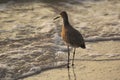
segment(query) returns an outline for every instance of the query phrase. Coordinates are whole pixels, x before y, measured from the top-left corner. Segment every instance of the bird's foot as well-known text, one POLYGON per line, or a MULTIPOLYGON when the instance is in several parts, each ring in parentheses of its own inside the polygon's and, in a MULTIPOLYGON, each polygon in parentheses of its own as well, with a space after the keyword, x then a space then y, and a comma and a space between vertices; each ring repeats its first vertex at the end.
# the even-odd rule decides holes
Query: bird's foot
POLYGON ((72 63, 72 66, 74 66, 74 63, 72 63))
POLYGON ((67 67, 68 68, 70 68, 69 64, 67 67))
POLYGON ((67 68, 70 68, 69 63, 67 64, 67 68))

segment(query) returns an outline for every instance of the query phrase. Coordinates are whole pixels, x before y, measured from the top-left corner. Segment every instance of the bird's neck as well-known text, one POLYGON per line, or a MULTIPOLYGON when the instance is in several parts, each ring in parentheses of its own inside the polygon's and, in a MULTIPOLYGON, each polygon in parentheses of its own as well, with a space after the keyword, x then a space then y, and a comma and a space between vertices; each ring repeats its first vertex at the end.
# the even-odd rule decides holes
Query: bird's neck
POLYGON ((63 21, 64 27, 69 27, 70 23, 69 22, 68 17, 64 18, 63 17, 63 21))

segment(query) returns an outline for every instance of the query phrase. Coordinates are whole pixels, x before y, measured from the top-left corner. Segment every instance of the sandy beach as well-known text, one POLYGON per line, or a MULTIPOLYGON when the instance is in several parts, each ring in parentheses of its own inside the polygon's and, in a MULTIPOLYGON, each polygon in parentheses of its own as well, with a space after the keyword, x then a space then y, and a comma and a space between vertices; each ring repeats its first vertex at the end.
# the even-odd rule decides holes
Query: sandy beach
POLYGON ((98 62, 94 61, 76 61, 76 64, 74 68, 71 67, 69 71, 68 70, 67 68, 60 68, 47 71, 44 72, 40 74, 36 75, 33 76, 23 80, 62 80, 60 79, 65 80, 89 80, 87 79, 92 80, 119 80, 120 78, 119 76, 120 72, 119 66, 120 61, 98 61, 100 62, 96 61, 98 62))
POLYGON ((73 67, 71 66, 69 70, 65 67, 63 67, 59 68, 46 71, 43 72, 39 74, 35 75, 34 75, 31 77, 29 77, 23 80, 89 80, 87 79, 92 80, 119 80, 120 78, 120 67, 119 69, 120 65, 120 58, 119 60, 118 55, 117 53, 115 57, 115 55, 116 51, 120 52, 120 49, 116 49, 119 48, 120 44, 119 42, 109 41, 108 42, 104 42, 94 43, 90 45, 94 47, 90 49, 93 49, 92 53, 90 55, 90 50, 89 53, 85 50, 83 54, 81 50, 82 49, 78 49, 76 55, 75 66, 73 67), (94 52, 95 50, 96 54, 94 52), (86 55, 86 60, 85 58, 86 55), (112 45, 113 44, 115 45, 112 45))
MULTIPOLYGON (((15 0, 11 1, 5 0, 5 2, 0 1, 0 80, 120 80, 120 23, 120 1, 118 0, 63 0, 59 1, 47 0, 37 0, 33 1, 29 0, 15 0), (66 67, 67 57, 67 50, 66 46, 60 36, 62 22, 61 18, 60 20, 53 21, 53 18, 57 16, 61 11, 67 11, 71 25, 76 29, 81 32, 85 40, 86 46, 88 48, 84 49, 78 48, 76 52, 75 61, 75 66, 70 68, 69 71, 66 67)), ((71 53, 71 60, 73 51, 70 47, 71 53)))

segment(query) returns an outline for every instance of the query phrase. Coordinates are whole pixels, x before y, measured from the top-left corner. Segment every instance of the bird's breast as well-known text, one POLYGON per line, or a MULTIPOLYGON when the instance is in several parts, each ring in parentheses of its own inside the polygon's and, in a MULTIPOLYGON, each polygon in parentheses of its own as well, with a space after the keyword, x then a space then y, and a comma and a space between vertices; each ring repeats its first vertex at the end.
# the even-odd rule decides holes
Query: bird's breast
POLYGON ((68 31, 63 25, 62 27, 61 36, 66 43, 67 41, 67 37, 68 31))

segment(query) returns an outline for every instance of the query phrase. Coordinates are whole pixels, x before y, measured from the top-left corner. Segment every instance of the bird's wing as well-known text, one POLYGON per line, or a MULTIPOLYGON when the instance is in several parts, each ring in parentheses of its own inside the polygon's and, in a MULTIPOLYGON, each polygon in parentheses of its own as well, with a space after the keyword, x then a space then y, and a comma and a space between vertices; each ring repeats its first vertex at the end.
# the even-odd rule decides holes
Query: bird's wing
POLYGON ((76 47, 80 47, 84 48, 85 47, 85 43, 83 38, 80 32, 74 29, 73 29, 67 33, 69 34, 67 35, 69 40, 68 39, 68 43, 71 43, 69 44, 76 47))

